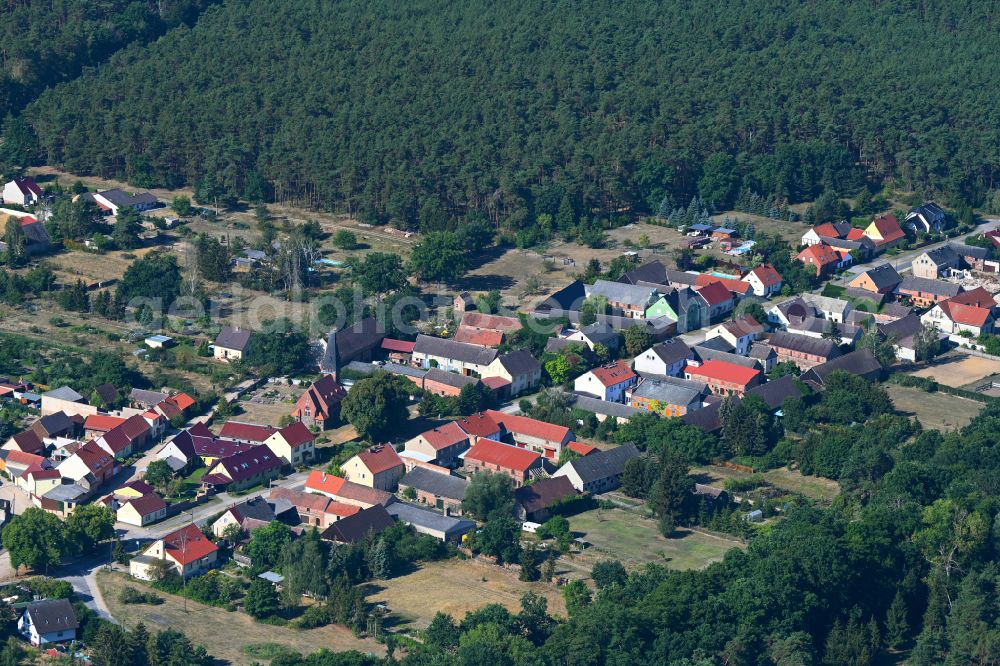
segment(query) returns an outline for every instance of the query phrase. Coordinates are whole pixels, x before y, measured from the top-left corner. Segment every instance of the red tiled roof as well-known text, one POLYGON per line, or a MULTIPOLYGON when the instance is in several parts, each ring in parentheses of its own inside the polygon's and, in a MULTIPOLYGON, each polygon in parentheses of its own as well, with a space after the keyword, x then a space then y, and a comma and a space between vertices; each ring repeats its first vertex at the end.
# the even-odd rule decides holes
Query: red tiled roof
POLYGON ((344 517, 350 516, 362 510, 359 506, 347 504, 335 501, 330 501, 325 508, 325 512, 344 517))
POLYGON ((112 465, 114 460, 113 456, 99 446, 95 441, 91 440, 86 443, 77 450, 74 455, 78 456, 91 472, 96 476, 112 465))
POLYGON ((128 488, 136 491, 143 495, 153 493, 154 489, 147 483, 141 480, 135 480, 124 485, 123 488, 128 488))
POLYGON ((688 365, 684 372, 693 375, 737 384, 745 386, 759 374, 759 370, 715 359, 704 362, 700 366, 688 365))
POLYGON ((952 303, 955 303, 983 308, 991 308, 996 306, 997 304, 992 294, 983 287, 978 287, 974 289, 960 293, 948 300, 952 303))
POLYGON ((509 380, 499 376, 492 376, 481 379, 481 382, 492 390, 495 390, 511 384, 509 380))
POLYGON ((586 456, 599 450, 595 447, 578 441, 571 441, 566 445, 568 449, 582 456, 586 456))
POLYGON ((570 434, 569 428, 557 425, 523 416, 509 414, 489 409, 486 413, 496 422, 502 424, 507 431, 515 435, 519 434, 534 437, 548 441, 561 442, 566 440, 570 434))
POLYGON ((406 341, 389 338, 384 338, 381 344, 381 348, 384 350, 405 353, 412 353, 415 342, 411 341, 406 341))
POLYGON ((295 422, 279 430, 281 436, 292 449, 309 444, 315 440, 315 436, 303 422, 295 422))
POLYGON ((696 286, 701 287, 716 283, 722 284, 728 291, 742 295, 746 295, 752 288, 749 284, 741 280, 716 276, 705 274, 699 274, 696 279, 696 286))
POLYGON ((270 426, 234 421, 227 421, 222 427, 220 431, 219 437, 229 439, 252 442, 257 442, 261 443, 278 430, 270 426))
POLYGON ((501 433, 501 427, 488 413, 477 413, 464 418, 456 422, 463 431, 472 436, 487 438, 501 433))
POLYGON ((174 403, 167 399, 156 405, 156 409, 160 410, 168 419, 172 419, 176 416, 183 416, 182 410, 174 403))
POLYGON ((820 266, 824 266, 833 263, 839 262, 841 259, 839 254, 830 246, 824 243, 819 243, 806 248, 798 254, 796 258, 804 263, 806 259, 812 259, 812 263, 820 266))
POLYGON ((187 394, 182 392, 175 395, 167 399, 167 401, 177 406, 180 410, 185 411, 196 403, 195 399, 187 394))
POLYGON ((435 451, 439 451, 445 448, 452 446, 468 439, 468 435, 454 422, 450 422, 444 425, 425 432, 421 435, 435 451))
POLYGON ((697 293, 703 297, 710 306, 718 305, 732 299, 732 293, 720 282, 713 282, 696 288, 697 293))
POLYGON ((201 531, 196 525, 190 524, 163 537, 164 546, 167 553, 183 567, 208 555, 218 550, 217 546, 209 539, 201 531))
POLYGON ((950 319, 956 323, 980 327, 986 324, 992 313, 990 309, 955 302, 953 298, 940 303, 940 307, 950 319))
POLYGON ((606 387, 614 386, 635 379, 638 375, 623 361, 619 360, 614 363, 604 366, 593 368, 590 372, 600 383, 606 387))
POLYGON ((117 429, 122 431, 126 436, 131 441, 149 432, 150 426, 142 416, 138 415, 134 415, 125 420, 117 429))
POLYGON ((85 430, 92 431, 101 431, 106 432, 125 422, 125 418, 110 415, 94 414, 86 417, 84 424, 85 430))
POLYGON ((504 341, 504 334, 502 331, 490 330, 478 330, 464 327, 460 327, 453 337, 453 341, 489 347, 497 347, 504 341))
POLYGON ((738 338, 763 332, 763 328, 752 316, 748 315, 737 319, 725 322, 721 326, 728 332, 738 338))
POLYGON ((22 474, 22 478, 30 477, 36 479, 36 480, 58 478, 62 475, 56 469, 48 468, 50 469, 43 468, 39 465, 37 466, 33 465, 22 474))
POLYGON ((346 481, 342 477, 338 477, 319 470, 312 470, 305 483, 305 489, 336 495, 339 492, 346 481))
POLYGON ((124 430, 119 427, 111 430, 101 435, 99 439, 107 445, 115 455, 126 449, 130 444, 130 440, 124 430))
MULTIPOLYGON (((38 464, 40 465, 46 461, 44 457, 29 453, 24 452, 17 450, 10 450, 5 458, 7 462, 13 462, 28 465, 38 464)), ((101 453, 107 455, 102 449, 101 453)))
POLYGON ((852 227, 849 231, 846 237, 846 240, 857 241, 865 237, 864 230, 856 227, 852 227))
POLYGON ((503 332, 513 332, 522 328, 522 324, 518 318, 472 312, 468 312, 463 315, 460 326, 479 329, 490 329, 503 332))
POLYGON ((33 430, 29 429, 13 435, 12 438, 19 448, 13 450, 19 450, 28 453, 36 453, 45 449, 45 444, 41 437, 33 430))
POLYGON ((482 439, 466 453, 465 459, 495 465, 501 468, 525 473, 540 457, 538 453, 486 439, 482 439))
POLYGON ((327 496, 285 488, 280 487, 272 489, 269 495, 271 499, 286 499, 298 509, 307 511, 318 512, 324 512, 331 501, 327 496))
POLYGON ((374 475, 378 474, 403 465, 402 461, 399 457, 394 448, 389 444, 374 446, 357 454, 357 456, 367 469, 374 475))
POLYGON ((894 215, 890 214, 886 214, 878 217, 873 220, 874 225, 883 239, 877 242, 881 244, 892 242, 904 237, 905 233, 900 226, 894 215))
POLYGON ((823 237, 840 238, 840 234, 834 224, 827 222, 814 227, 814 230, 818 236, 823 237))
POLYGON ((277 456, 266 446, 256 446, 216 461, 206 476, 220 474, 216 470, 224 469, 229 475, 227 481, 240 482, 253 477, 258 474, 280 468, 283 460, 277 456))

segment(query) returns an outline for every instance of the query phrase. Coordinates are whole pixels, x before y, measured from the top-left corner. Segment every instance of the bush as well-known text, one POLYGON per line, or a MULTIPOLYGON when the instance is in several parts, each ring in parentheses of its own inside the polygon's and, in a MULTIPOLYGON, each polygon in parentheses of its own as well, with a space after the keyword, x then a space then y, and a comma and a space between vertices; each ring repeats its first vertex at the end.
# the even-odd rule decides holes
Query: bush
POLYGON ((747 477, 726 479, 724 486, 728 492, 746 492, 761 487, 769 485, 761 474, 753 474, 747 477))
POLYGON ((294 626, 301 629, 309 629, 327 625, 331 623, 332 619, 330 609, 325 606, 308 606, 300 617, 295 620, 294 626))
POLYGON ((124 604, 142 604, 159 605, 163 603, 164 598, 152 592, 141 591, 132 587, 127 586, 119 593, 119 601, 124 604))

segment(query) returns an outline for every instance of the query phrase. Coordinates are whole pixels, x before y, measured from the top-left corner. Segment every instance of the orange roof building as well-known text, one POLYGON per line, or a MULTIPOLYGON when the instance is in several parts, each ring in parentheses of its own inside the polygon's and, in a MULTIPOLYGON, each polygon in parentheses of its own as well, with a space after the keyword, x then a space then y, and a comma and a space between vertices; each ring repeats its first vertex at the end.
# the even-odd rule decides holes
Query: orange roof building
POLYGON ((486 439, 481 439, 464 456, 465 468, 471 472, 485 472, 505 474, 512 478, 516 487, 522 486, 527 480, 532 469, 542 467, 542 458, 537 453, 521 448, 486 439))
POLYGON ((745 391, 761 382, 760 370, 753 368, 713 359, 698 365, 688 365, 684 370, 685 378, 705 382, 714 393, 722 395, 735 395, 742 396, 745 391))
POLYGON ((825 243, 819 243, 810 246, 801 251, 796 257, 797 260, 810 267, 814 268, 816 276, 821 276, 830 272, 842 261, 841 255, 829 245, 825 243))

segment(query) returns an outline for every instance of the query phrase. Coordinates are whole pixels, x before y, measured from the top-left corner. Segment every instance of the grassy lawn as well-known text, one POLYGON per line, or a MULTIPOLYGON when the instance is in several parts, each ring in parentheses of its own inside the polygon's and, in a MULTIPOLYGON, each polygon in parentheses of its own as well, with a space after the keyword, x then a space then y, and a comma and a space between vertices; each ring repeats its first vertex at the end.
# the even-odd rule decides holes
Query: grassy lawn
POLYGON ((980 412, 984 404, 976 401, 940 392, 929 393, 918 388, 891 384, 887 384, 886 388, 897 410, 907 415, 916 417, 927 428, 947 431, 964 427, 980 412))
MULTIPOLYGON (((766 481, 775 487, 792 493, 796 493, 812 499, 823 501, 832 501, 840 492, 839 484, 835 481, 821 477, 804 475, 798 471, 785 467, 767 471, 762 473, 766 481)), ((692 474, 701 477, 700 481, 721 487, 727 479, 746 478, 748 473, 713 465, 707 465, 690 470, 692 474)))
POLYGON ((129 628, 142 621, 151 632, 172 629, 183 632, 196 644, 204 645, 214 657, 227 663, 246 666, 258 660, 243 651, 247 645, 265 643, 281 645, 303 653, 310 653, 322 647, 337 651, 356 650, 384 655, 384 647, 375 641, 355 638, 349 630, 341 626, 329 626, 306 630, 293 629, 258 623, 244 613, 228 611, 187 600, 186 612, 182 597, 156 592, 165 599, 163 604, 154 606, 141 604, 124 605, 119 600, 120 591, 126 584, 145 589, 142 583, 131 581, 124 574, 101 572, 96 578, 106 603, 114 617, 129 628))
POLYGON ((667 539, 660 534, 655 521, 621 509, 596 509, 570 517, 570 526, 575 535, 584 537, 593 547, 571 557, 573 561, 580 564, 592 563, 604 559, 618 559, 630 567, 638 567, 649 562, 665 564, 670 568, 683 570, 703 568, 711 563, 721 560, 725 552, 732 548, 742 546, 740 542, 680 528, 677 536, 667 539))
POLYGON ((520 611, 520 597, 529 590, 548 598, 548 613, 565 618, 565 606, 559 592, 554 586, 544 583, 519 581, 516 574, 493 567, 477 565, 467 560, 452 559, 447 561, 424 563, 411 573, 385 581, 366 584, 368 604, 385 603, 392 614, 391 618, 398 621, 396 625, 414 629, 426 628, 437 611, 449 613, 457 620, 461 620, 466 613, 492 603, 499 603, 514 612, 520 611))

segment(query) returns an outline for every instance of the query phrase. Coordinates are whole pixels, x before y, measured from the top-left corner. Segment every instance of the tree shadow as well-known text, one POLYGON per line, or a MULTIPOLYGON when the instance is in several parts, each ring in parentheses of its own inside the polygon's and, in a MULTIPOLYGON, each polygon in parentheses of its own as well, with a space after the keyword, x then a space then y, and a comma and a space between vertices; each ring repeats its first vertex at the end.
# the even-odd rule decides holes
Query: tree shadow
POLYGON ((465 291, 482 291, 501 290, 509 288, 515 284, 515 280, 509 276, 490 274, 485 275, 470 275, 466 276, 457 282, 454 286, 458 289, 465 291))

